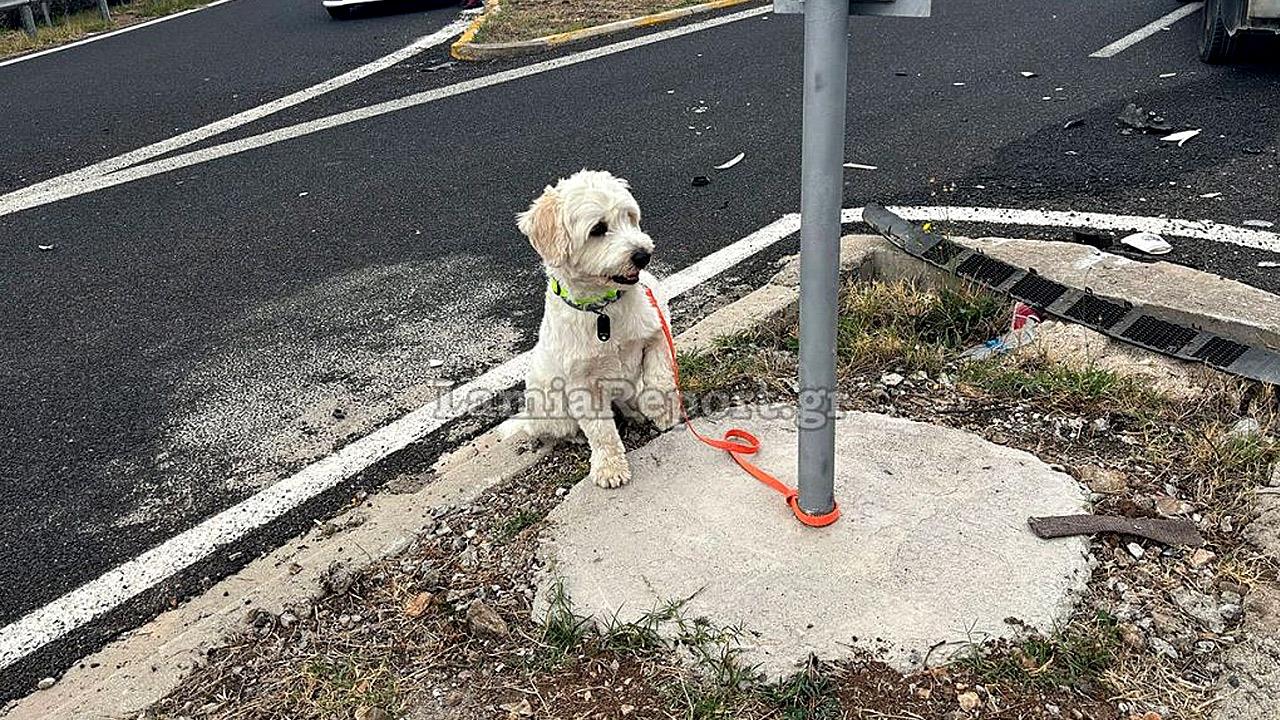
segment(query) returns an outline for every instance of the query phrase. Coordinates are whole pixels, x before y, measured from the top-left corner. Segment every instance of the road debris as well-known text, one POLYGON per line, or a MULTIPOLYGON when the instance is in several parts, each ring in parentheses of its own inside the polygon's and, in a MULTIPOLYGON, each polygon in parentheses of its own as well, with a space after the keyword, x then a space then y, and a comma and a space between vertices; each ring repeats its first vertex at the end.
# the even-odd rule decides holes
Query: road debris
POLYGON ((1254 228, 1262 228, 1264 229, 1273 227, 1274 223, 1269 221, 1263 220, 1251 219, 1243 221, 1242 225, 1254 228))
POLYGON ((1119 123, 1130 128, 1146 131, 1168 131, 1172 129, 1172 125, 1164 118, 1133 103, 1128 103, 1117 119, 1119 123))
POLYGON ((56 679, 52 677, 45 677, 38 682, 37 686, 37 690, 47 690, 53 687, 56 683, 56 679))
POLYGON ((1223 193, 1219 192, 1211 192, 1209 193, 1205 193, 1200 195, 1199 197, 1205 199, 1214 199, 1222 196, 1223 193))
POLYGON ((1166 73, 1163 73, 1158 76, 1161 79, 1168 79, 1176 76, 1179 74, 1176 72, 1170 72, 1166 73))
POLYGON ((715 170, 726 170, 735 166, 745 158, 745 152, 740 152, 731 159, 719 165, 715 166, 715 170))
POLYGON ((1272 261, 1260 261, 1257 263, 1257 267, 1262 268, 1280 268, 1280 262, 1272 261))
POLYGON ((709 177, 700 175, 692 178, 691 182, 692 186, 697 187, 702 187, 710 184, 711 181, 709 177))
POLYGON ((55 245, 51 244, 47 245, 37 245, 38 250, 44 252, 51 251, 55 249, 55 245))
POLYGON ((1070 129, 1077 126, 1081 125, 1085 122, 1083 118, 1071 118, 1066 121, 1063 126, 1063 129, 1070 129))
POLYGON ((1120 243, 1136 249, 1142 252, 1153 255, 1162 255, 1171 252, 1172 247, 1162 236, 1148 232, 1140 232, 1131 234, 1121 239, 1120 243))
POLYGON ((967 84, 963 82, 953 82, 952 85, 956 87, 963 87, 967 84))
POLYGON ((426 68, 426 72, 436 72, 443 69, 450 67, 458 63, 455 61, 447 61, 432 65, 426 68))
POLYGON ((534 711, 528 699, 523 698, 517 702, 506 703, 499 705, 500 709, 508 713, 510 718, 531 717, 534 715, 534 711))
POLYGON ((1031 71, 1021 71, 1019 74, 1024 78, 1033 78, 1038 76, 1038 73, 1031 71))
POLYGON ((1162 141, 1172 142, 1176 142, 1180 148, 1188 141, 1202 132, 1201 129, 1190 130, 1182 131, 1170 134, 1161 138, 1162 141))
POLYGON ((413 597, 406 603, 404 611, 405 616, 414 619, 421 617, 429 608, 433 601, 434 597, 432 593, 423 591, 413 597))
POLYGON ((878 170, 878 166, 858 163, 844 163, 842 167, 850 169, 856 169, 870 171, 878 170))
POLYGON ((507 624, 490 606, 479 600, 475 600, 469 606, 466 615, 468 621, 473 632, 477 634, 494 638, 504 638, 510 633, 507 624))
POLYGON ((1032 517, 1027 520, 1033 533, 1043 539, 1102 533, 1111 533, 1138 536, 1168 545, 1179 546, 1201 547, 1206 543, 1193 523, 1182 519, 1132 518, 1117 516, 1081 514, 1066 516, 1032 517))

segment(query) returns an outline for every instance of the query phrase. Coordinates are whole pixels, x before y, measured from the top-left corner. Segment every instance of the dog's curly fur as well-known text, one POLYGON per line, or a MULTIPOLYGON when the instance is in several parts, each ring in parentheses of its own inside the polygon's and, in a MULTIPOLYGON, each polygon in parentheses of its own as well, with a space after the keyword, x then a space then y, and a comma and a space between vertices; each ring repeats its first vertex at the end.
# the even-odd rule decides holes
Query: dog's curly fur
POLYGON ((653 276, 643 270, 654 249, 654 241, 640 228, 640 210, 626 181, 607 172, 583 170, 548 187, 518 219, 518 226, 542 258, 547 275, 556 279, 574 298, 597 297, 611 289, 620 290, 620 298, 602 310, 610 318, 611 336, 606 342, 597 338, 597 314, 572 307, 548 289, 544 299, 544 314, 526 380, 524 411, 501 426, 503 436, 520 434, 553 441, 584 437, 591 448, 591 476, 596 485, 609 488, 625 485, 632 478, 614 416, 615 408, 630 417, 650 419, 659 429, 666 430, 679 420, 679 407, 671 364, 658 316, 646 297, 645 288, 653 289, 664 314, 668 311, 653 276))

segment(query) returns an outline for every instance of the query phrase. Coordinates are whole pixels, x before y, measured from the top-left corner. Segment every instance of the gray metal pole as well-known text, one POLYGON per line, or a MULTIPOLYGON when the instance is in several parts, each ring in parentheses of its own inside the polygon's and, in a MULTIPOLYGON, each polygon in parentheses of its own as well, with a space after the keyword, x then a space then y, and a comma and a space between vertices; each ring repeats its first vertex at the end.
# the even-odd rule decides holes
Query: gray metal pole
POLYGON ((111 15, 107 0, 98 0, 98 7, 101 18, 105 24, 111 22, 111 15))
POLYGON ((834 505, 834 444, 835 346, 838 298, 840 214, 843 197, 843 167, 847 87, 848 0, 804 0, 804 78, 801 216, 800 351, 798 504, 804 512, 816 515, 829 513, 834 505))

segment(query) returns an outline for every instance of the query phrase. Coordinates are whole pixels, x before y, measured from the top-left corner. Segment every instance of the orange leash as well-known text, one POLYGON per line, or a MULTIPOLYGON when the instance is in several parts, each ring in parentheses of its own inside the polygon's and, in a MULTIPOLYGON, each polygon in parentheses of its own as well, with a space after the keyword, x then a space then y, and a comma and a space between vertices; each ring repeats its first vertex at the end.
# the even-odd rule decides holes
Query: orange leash
POLYGON ((822 515, 812 515, 802 510, 798 503, 798 492, 748 460, 746 456, 753 455, 760 451, 761 444, 758 438, 745 430, 734 428, 728 429, 722 439, 709 438, 698 432, 688 417, 680 388, 679 372, 673 336, 669 325, 651 289, 646 286, 645 291, 649 302, 657 315, 664 334, 671 364, 681 416, 688 430, 700 441, 710 447, 728 452, 733 460, 746 472, 775 491, 783 495, 787 504, 800 522, 811 527, 823 527, 833 523, 841 517, 838 505, 834 505, 830 512, 822 515))

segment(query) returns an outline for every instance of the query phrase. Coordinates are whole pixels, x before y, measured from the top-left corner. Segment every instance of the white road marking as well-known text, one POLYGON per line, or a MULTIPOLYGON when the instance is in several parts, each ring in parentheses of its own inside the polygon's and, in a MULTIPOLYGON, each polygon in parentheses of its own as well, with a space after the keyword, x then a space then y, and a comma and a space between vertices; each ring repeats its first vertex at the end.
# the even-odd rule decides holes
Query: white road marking
POLYGON ((448 42, 470 23, 466 18, 459 19, 385 56, 312 86, 258 106, 155 143, 10 193, 0 199, 0 207, 24 197, 60 197, 57 190, 84 187, 86 182, 191 145, 305 102, 378 73, 435 46, 448 42))
MULTIPOLYGON (((1151 232, 1163 235, 1212 241, 1272 252, 1280 253, 1280 234, 1261 230, 1224 224, 1206 220, 1189 220, 1089 212, 1029 210, 981 207, 914 206, 889 208, 906 219, 917 221, 927 220, 1106 230, 1133 232, 1151 232)), ((842 211, 842 223, 861 222, 862 212, 859 207, 842 211)))
MULTIPOLYGON (((497 394, 515 386, 524 376, 529 357, 526 351, 367 436, 346 445, 342 449, 115 568, 0 630, 0 669, 7 668, 38 649, 70 633, 229 544, 235 542, 372 465, 485 404, 497 394)), ((676 273, 663 282, 663 290, 672 299, 794 233, 799 229, 799 215, 793 213, 782 217, 759 230, 676 273)))
POLYGON ((1143 40, 1157 33, 1167 29, 1180 20, 1193 14, 1203 7, 1204 2, 1192 2, 1184 5, 1162 17, 1109 44, 1089 56, 1095 58, 1109 58, 1114 56, 1143 40))
POLYGON ((144 28, 227 3, 232 0, 216 0, 205 5, 164 16, 111 31, 92 35, 77 41, 39 51, 0 61, 0 68, 30 60, 50 54, 67 50, 80 46, 144 28))
MULTIPOLYGON (((348 124, 570 66, 771 12, 771 6, 764 6, 723 16, 524 66, 305 122, 257 135, 105 174, 88 168, 0 196, 0 216, 6 215, 193 165, 206 162, 348 124)), ((122 159, 148 150, 143 149, 94 165, 124 167, 122 159)))

